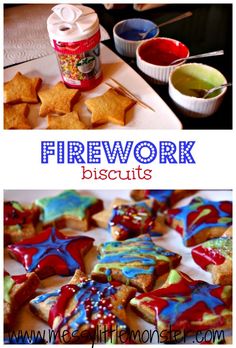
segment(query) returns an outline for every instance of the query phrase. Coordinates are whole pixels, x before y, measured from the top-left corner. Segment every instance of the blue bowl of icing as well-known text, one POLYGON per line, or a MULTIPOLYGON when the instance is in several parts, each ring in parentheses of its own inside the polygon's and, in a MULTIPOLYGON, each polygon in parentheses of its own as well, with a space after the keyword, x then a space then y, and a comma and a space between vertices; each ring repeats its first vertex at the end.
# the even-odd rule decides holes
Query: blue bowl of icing
POLYGON ((156 24, 149 20, 138 18, 134 18, 125 20, 119 22, 114 26, 113 30, 113 34, 115 46, 118 53, 124 56, 134 58, 136 55, 136 50, 140 43, 141 43, 154 37, 158 36, 159 32, 159 28, 156 24), (141 40, 139 34, 149 31, 149 29, 153 31, 149 32, 145 39, 141 40))

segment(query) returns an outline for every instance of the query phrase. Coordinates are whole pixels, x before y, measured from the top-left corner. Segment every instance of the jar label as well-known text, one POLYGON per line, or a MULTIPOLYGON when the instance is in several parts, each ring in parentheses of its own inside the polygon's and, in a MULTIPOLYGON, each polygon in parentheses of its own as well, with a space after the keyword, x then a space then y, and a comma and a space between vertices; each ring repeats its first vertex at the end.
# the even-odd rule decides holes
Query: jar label
POLYGON ((82 40, 74 42, 64 42, 55 40, 51 40, 54 48, 58 53, 69 54, 79 54, 92 49, 100 42, 100 30, 98 30, 94 35, 89 38, 82 40))
POLYGON ((90 89, 96 86, 98 80, 101 76, 100 49, 100 30, 94 35, 88 39, 70 43, 64 42, 64 43, 57 41, 53 40, 53 44, 56 51, 59 65, 63 80, 66 84, 72 87, 78 87, 82 89, 90 89))

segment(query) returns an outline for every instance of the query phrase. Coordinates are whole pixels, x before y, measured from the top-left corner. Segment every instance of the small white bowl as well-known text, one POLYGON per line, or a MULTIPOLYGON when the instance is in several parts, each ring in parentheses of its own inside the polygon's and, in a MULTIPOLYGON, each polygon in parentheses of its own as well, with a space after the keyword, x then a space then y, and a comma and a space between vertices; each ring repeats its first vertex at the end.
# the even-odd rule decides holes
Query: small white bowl
POLYGON ((136 54, 137 64, 138 68, 148 76, 152 83, 161 84, 167 84, 168 82, 170 73, 178 66, 183 64, 184 60, 179 63, 174 65, 169 64, 176 59, 181 58, 187 58, 189 55, 189 49, 182 43, 176 40, 168 38, 160 37, 151 39, 146 42, 140 44, 137 49, 136 54))
POLYGON ((159 28, 156 24, 149 20, 138 18, 134 18, 125 20, 119 22, 114 26, 113 31, 113 36, 116 50, 120 54, 127 57, 134 58, 136 54, 136 50, 140 43, 148 40, 151 38, 158 36, 159 32, 159 28), (153 28, 155 29, 151 32, 150 32, 146 39, 142 40, 132 40, 122 37, 126 33, 133 30, 142 33, 152 29, 153 28))
POLYGON ((169 80, 169 95, 182 113, 187 116, 198 118, 206 117, 215 113, 218 109, 222 102, 227 89, 227 86, 218 91, 210 97, 205 99, 197 97, 197 94, 191 89, 199 89, 204 88, 208 89, 227 83, 226 79, 220 71, 210 66, 197 63, 189 63, 176 68, 171 74, 169 80))

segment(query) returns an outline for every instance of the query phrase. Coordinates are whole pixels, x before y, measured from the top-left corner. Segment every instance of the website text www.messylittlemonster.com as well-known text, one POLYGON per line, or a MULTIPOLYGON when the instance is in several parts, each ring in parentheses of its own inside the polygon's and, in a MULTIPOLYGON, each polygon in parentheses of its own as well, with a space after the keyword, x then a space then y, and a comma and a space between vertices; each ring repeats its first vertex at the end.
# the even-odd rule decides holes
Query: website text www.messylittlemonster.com
POLYGON ((204 331, 199 330, 197 331, 189 337, 188 331, 184 329, 182 330, 172 330, 171 326, 166 330, 161 331, 148 329, 143 330, 131 330, 116 328, 106 328, 102 329, 97 327, 92 333, 90 330, 85 330, 78 332, 78 330, 73 331, 63 330, 58 331, 49 329, 45 330, 31 330, 27 331, 21 330, 8 332, 5 338, 5 343, 26 343, 24 342, 35 343, 45 342, 52 343, 56 342, 59 343, 66 344, 74 342, 91 342, 92 348, 95 344, 112 343, 116 343, 125 344, 129 343, 146 344, 168 343, 168 342, 180 344, 189 343, 196 344, 224 342, 225 334, 224 330, 216 330, 212 329, 204 331))

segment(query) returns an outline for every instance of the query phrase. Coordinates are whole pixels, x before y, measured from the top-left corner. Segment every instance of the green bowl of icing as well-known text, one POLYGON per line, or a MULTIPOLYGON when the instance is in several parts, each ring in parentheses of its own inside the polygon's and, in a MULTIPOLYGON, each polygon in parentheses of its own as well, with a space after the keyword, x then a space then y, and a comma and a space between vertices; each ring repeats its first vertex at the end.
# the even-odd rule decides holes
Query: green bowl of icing
POLYGON ((225 87, 216 91, 206 98, 199 97, 199 94, 193 90, 196 89, 210 89, 221 85, 227 82, 222 73, 216 69, 207 65, 196 63, 187 63, 189 64, 184 64, 178 67, 170 74, 168 90, 169 90, 169 95, 179 110, 182 114, 191 117, 205 117, 213 115, 219 108, 222 102, 227 89, 227 87, 225 87))
MULTIPOLYGON (((216 69, 206 65, 193 63, 194 64, 187 64, 183 65, 175 70, 172 74, 171 79, 173 86, 181 93, 188 96, 194 97, 198 97, 198 93, 191 89, 210 89, 214 87, 219 86, 224 83, 226 83, 225 77, 216 69)), ((207 98, 213 98, 217 96, 222 93, 223 89, 214 92, 207 98)))

